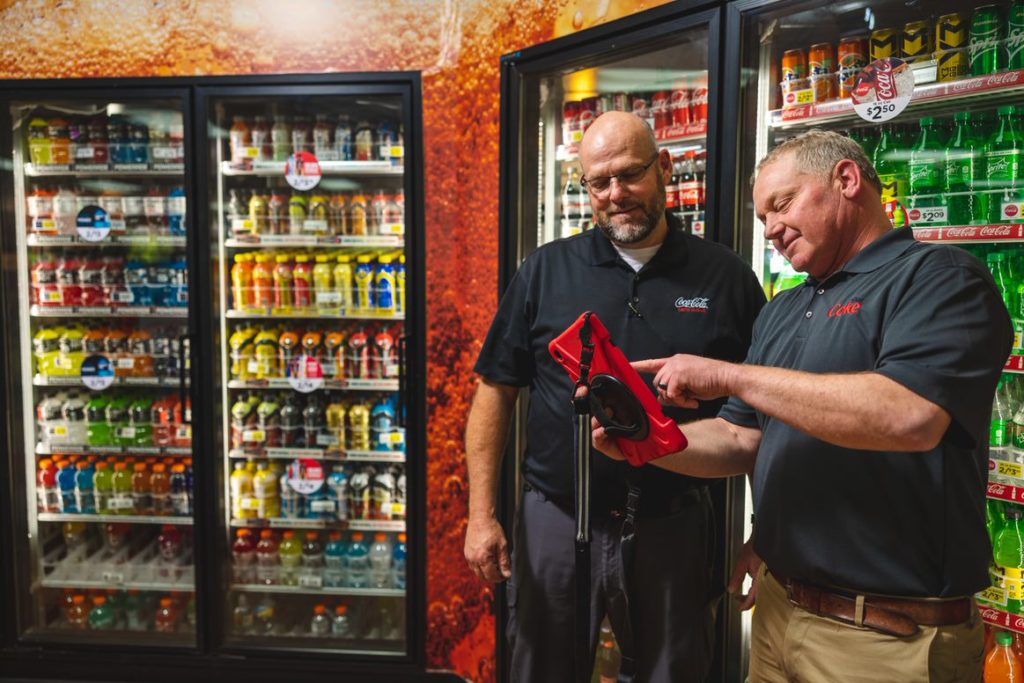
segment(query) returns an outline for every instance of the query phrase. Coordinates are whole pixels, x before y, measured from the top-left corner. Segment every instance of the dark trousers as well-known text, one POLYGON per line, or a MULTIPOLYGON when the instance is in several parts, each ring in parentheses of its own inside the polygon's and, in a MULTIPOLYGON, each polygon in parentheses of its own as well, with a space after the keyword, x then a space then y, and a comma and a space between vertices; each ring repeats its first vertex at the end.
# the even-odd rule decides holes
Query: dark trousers
MULTIPOLYGON (((709 599, 713 536, 710 501, 706 493, 676 513, 656 518, 641 518, 637 523, 635 548, 628 588, 636 662, 635 683, 699 683, 706 678, 713 651, 714 600, 709 599)), ((508 631, 511 650, 511 682, 516 683, 567 683, 573 680, 574 607, 574 523, 572 515, 533 489, 525 491, 513 532, 512 575, 507 587, 510 612, 508 631)), ((592 589, 589 632, 591 661, 596 649, 599 626, 606 613, 616 635, 623 634, 628 614, 620 544, 622 519, 598 514, 593 520, 591 554, 592 589)))

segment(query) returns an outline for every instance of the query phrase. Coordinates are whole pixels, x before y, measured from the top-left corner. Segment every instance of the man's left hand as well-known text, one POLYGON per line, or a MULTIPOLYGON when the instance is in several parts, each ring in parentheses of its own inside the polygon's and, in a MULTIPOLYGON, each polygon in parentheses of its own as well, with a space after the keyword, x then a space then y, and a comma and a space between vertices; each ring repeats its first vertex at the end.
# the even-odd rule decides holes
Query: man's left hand
POLYGON ((612 459, 624 461, 626 459, 616 444, 613 438, 607 434, 596 417, 592 417, 592 440, 594 448, 601 452, 612 459))

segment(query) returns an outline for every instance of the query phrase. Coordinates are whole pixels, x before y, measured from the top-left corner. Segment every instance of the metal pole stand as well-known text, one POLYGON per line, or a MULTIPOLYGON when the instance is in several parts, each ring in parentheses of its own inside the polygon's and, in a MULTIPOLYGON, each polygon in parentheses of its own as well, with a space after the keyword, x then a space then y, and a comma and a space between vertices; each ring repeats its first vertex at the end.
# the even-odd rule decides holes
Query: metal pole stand
POLYGON ((593 664, 590 645, 591 559, 591 417, 589 375, 594 350, 588 313, 580 330, 581 350, 579 379, 576 383, 572 400, 575 421, 574 446, 575 521, 576 525, 575 546, 575 618, 574 622, 575 646, 575 683, 589 683, 592 674, 593 664), (581 387, 587 390, 580 395, 581 387))

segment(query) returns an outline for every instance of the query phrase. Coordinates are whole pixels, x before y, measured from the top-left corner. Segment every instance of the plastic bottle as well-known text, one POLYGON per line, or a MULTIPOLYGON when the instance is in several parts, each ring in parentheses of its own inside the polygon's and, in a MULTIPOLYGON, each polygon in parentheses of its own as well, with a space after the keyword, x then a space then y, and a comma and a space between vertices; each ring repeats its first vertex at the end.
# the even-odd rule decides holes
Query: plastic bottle
POLYGON ((878 144, 874 152, 873 162, 879 176, 882 186, 881 201, 884 203, 896 201, 905 202, 908 192, 908 172, 907 163, 904 152, 897 139, 893 128, 891 124, 882 128, 878 144))
POLYGON ((275 257, 275 265, 272 276, 274 292, 274 308, 283 311, 290 311, 294 305, 294 278, 292 261, 290 256, 286 254, 280 254, 275 257))
POLYGON ((40 461, 38 466, 37 489, 39 512, 59 512, 61 504, 60 499, 60 491, 57 482, 57 469, 52 460, 47 458, 40 461))
POLYGON ((53 218, 56 224, 56 228, 59 233, 63 235, 74 235, 76 231, 76 220, 77 214, 75 193, 65 186, 59 186, 58 190, 54 196, 52 202, 53 210, 53 218))
POLYGON ((249 507, 246 501, 252 497, 253 490, 252 486, 252 475, 246 467, 246 463, 242 461, 236 461, 230 479, 232 518, 237 519, 255 518, 256 510, 249 507))
POLYGON ((289 213, 289 197, 280 191, 274 191, 270 196, 267 209, 268 213, 268 232, 275 235, 288 233, 290 228, 289 213))
POLYGON ((338 159, 337 150, 331 143, 331 127, 328 121, 326 114, 317 114, 315 124, 313 128, 313 152, 320 161, 338 159))
POLYGON ((253 610, 253 616, 254 626, 253 631, 255 635, 273 635, 277 629, 276 618, 276 604, 273 598, 270 594, 261 594, 253 610))
POLYGON ((299 581, 300 585, 308 587, 321 587, 323 583, 323 573, 325 562, 324 548, 317 531, 308 531, 305 535, 305 541, 302 546, 301 567, 299 581))
POLYGON ((153 507, 150 486, 151 475, 147 470, 146 462, 134 463, 132 477, 132 494, 134 502, 134 513, 140 515, 148 515, 153 514, 153 507))
POLYGON ((288 233, 294 235, 299 235, 303 233, 305 226, 305 222, 308 215, 308 200, 307 196, 296 191, 292 191, 288 201, 288 233))
POLYGON ((265 461, 257 464, 257 471, 253 478, 253 494, 257 502, 257 518, 267 519, 279 516, 281 508, 278 492, 278 475, 269 469, 269 464, 265 461))
POLYGON ((339 254, 333 272, 334 289, 336 296, 332 302, 335 306, 339 306, 343 312, 353 310, 354 306, 353 292, 354 274, 351 254, 339 254))
POLYGON ((78 513, 75 491, 76 485, 76 469, 69 460, 63 460, 58 462, 57 467, 57 482, 60 493, 60 511, 63 513, 78 513))
POLYGON ((267 161, 273 158, 273 153, 270 127, 265 116, 256 116, 254 120, 254 124, 251 130, 251 140, 252 146, 257 152, 257 159, 261 161, 267 161))
POLYGON ((182 187, 173 187, 167 197, 167 213, 169 230, 171 235, 178 236, 182 236, 186 235, 186 213, 187 203, 185 191, 182 187))
POLYGON ((89 627, 89 614, 90 610, 86 603, 86 596, 81 594, 73 596, 71 606, 67 608, 66 617, 69 627, 76 630, 87 630, 89 627))
POLYGON ((95 471, 88 462, 80 461, 76 464, 75 489, 76 506, 79 512, 85 514, 96 514, 96 501, 94 487, 94 477, 95 471))
POLYGON ((278 161, 286 161, 292 152, 291 127, 284 116, 278 115, 274 115, 274 122, 271 132, 271 141, 273 153, 273 160, 278 161))
POLYGON ((278 583, 280 570, 278 544, 271 529, 263 529, 260 533, 260 539, 255 548, 256 559, 255 582, 264 585, 274 585, 278 583))
POLYGON ((329 535, 328 542, 324 549, 324 559, 323 586, 328 587, 344 587, 344 573, 347 549, 340 531, 332 531, 329 535))
POLYGON ((989 204, 989 223, 1010 222, 1021 222, 1024 218, 1019 210, 1012 214, 1004 214, 1003 207, 1005 203, 1020 201, 1022 189, 1021 181, 1024 174, 1024 136, 1018 128, 1016 118, 1018 108, 1013 105, 1004 105, 997 109, 999 120, 997 128, 989 138, 985 159, 987 185, 990 189, 989 204))
POLYGON ((254 615, 253 610, 248 601, 248 596, 244 593, 239 593, 232 613, 233 631, 234 635, 248 635, 252 633, 254 626, 254 615))
POLYGON ((236 538, 232 546, 233 565, 232 570, 234 582, 240 584, 250 584, 255 583, 257 557, 256 556, 256 546, 253 541, 251 529, 243 528, 236 531, 236 538))
POLYGON ((156 631, 162 633, 172 633, 177 630, 178 618, 177 609, 172 598, 168 597, 160 598, 159 607, 154 618, 154 626, 156 631))
POLYGON ((310 632, 312 636, 319 637, 327 636, 331 632, 332 620, 328 615, 326 606, 322 604, 318 604, 314 607, 313 616, 310 623, 310 632))
POLYGON ((336 606, 334 615, 331 626, 331 633, 334 637, 343 638, 352 638, 352 632, 351 625, 348 614, 348 609, 347 605, 341 604, 336 606))
POLYGON ((312 305, 313 275, 313 268, 308 255, 300 254, 295 257, 295 265, 293 271, 293 304, 296 309, 301 310, 309 309, 312 305))
POLYGON ((286 470, 279 478, 279 492, 282 515, 287 518, 296 519, 305 517, 305 498, 292 487, 289 483, 288 475, 286 470))
POLYGON ((30 121, 28 126, 29 142, 29 153, 32 163, 36 165, 45 165, 52 164, 51 143, 48 133, 48 125, 46 120, 41 118, 35 118, 30 121))
POLYGON ((399 532, 392 556, 392 577, 393 587, 397 589, 405 590, 407 585, 406 563, 407 557, 407 535, 399 532))
MULTIPOLYGON (((941 194, 944 182, 944 169, 945 145, 939 137, 934 118, 930 116, 920 117, 920 133, 911 151, 909 165, 909 203, 911 207, 940 209, 943 205, 941 194)), ((936 224, 943 224, 947 221, 931 219, 925 222, 936 224)))
POLYGON ((107 597, 100 595, 92 598, 93 606, 89 613, 88 618, 89 628, 92 630, 110 630, 114 628, 116 620, 113 609, 107 605, 107 597))
POLYGON ((113 472, 110 468, 109 464, 105 462, 98 462, 96 465, 96 470, 93 483, 97 512, 104 515, 115 514, 112 502, 113 494, 113 472))
POLYGON ((157 463, 153 465, 149 483, 153 514, 164 516, 168 516, 172 515, 174 510, 170 494, 170 478, 167 472, 167 467, 165 463, 157 463))
POLYGON ((986 657, 984 667, 984 683, 1016 683, 1024 679, 1024 664, 1013 650, 1014 637, 1008 632, 1004 631, 998 631, 995 636, 995 645, 986 657))
POLYGON ((270 254, 257 254, 254 258, 254 265, 252 269, 252 306, 258 310, 265 310, 274 304, 274 277, 270 254))
POLYGON ((145 613, 145 600, 141 595, 139 590, 134 589, 128 591, 124 603, 124 611, 126 628, 131 631, 145 631, 147 628, 145 613))
POLYGON ((953 136, 948 142, 945 157, 944 182, 945 200, 948 207, 949 225, 967 225, 973 223, 983 223, 987 222, 988 206, 988 195, 981 191, 981 184, 986 179, 984 166, 985 156, 985 142, 975 131, 974 117, 971 112, 961 111, 954 114, 956 126, 953 136))
POLYGON ((232 124, 229 130, 229 136, 230 158, 233 165, 242 165, 247 157, 247 150, 252 144, 251 133, 248 124, 242 116, 235 115, 232 119, 232 124))
POLYGON ((64 523, 62 527, 62 534, 67 554, 71 555, 87 549, 88 545, 87 528, 83 522, 69 522, 64 523))
POLYGON ((368 554, 370 566, 371 584, 373 588, 390 588, 392 580, 392 556, 393 552, 391 544, 388 539, 387 534, 381 532, 376 534, 368 554))
POLYGON ((294 531, 288 530, 283 533, 282 540, 278 548, 280 567, 281 584, 294 586, 299 584, 299 570, 302 559, 302 543, 296 536, 294 531))
POLYGON ((373 285, 374 275, 373 256, 365 254, 357 257, 357 264, 353 274, 353 280, 355 287, 353 306, 353 310, 364 312, 369 312, 374 310, 376 302, 373 285))
POLYGON ((1005 513, 1005 522, 996 535, 993 550, 993 559, 996 565, 1002 568, 1004 576, 1004 584, 1007 591, 1007 610, 1012 613, 1019 613, 1024 596, 1024 520, 1024 512, 1018 506, 1007 506, 1005 513))
POLYGON ((185 466, 182 462, 171 466, 171 473, 169 477, 169 492, 172 514, 176 516, 190 516, 192 513, 190 491, 188 487, 185 471, 185 466))
POLYGON ((332 470, 328 477, 326 484, 329 492, 329 496, 335 503, 335 515, 337 519, 343 521, 348 519, 348 482, 349 476, 344 465, 340 464, 336 464, 332 466, 332 470))
POLYGON ((618 679, 621 662, 621 656, 616 646, 613 633, 608 625, 602 625, 600 632, 600 641, 599 650, 597 655, 599 676, 600 683, 615 683, 618 679))
POLYGON ((397 307, 396 292, 395 270, 390 255, 381 255, 378 259, 378 265, 373 275, 374 293, 373 298, 377 313, 394 316, 397 307))
POLYGON ((364 588, 369 587, 370 578, 369 573, 370 568, 369 549, 364 540, 364 533, 356 532, 351 535, 351 541, 348 548, 345 581, 347 588, 364 588))

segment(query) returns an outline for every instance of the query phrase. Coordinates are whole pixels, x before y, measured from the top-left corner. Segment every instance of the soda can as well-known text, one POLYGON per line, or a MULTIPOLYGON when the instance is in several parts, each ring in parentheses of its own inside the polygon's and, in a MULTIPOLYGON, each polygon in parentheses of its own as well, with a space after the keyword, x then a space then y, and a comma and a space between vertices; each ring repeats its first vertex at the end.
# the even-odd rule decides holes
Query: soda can
POLYGON ((901 48, 900 44, 902 36, 900 32, 893 28, 885 28, 874 31, 871 35, 870 40, 870 61, 892 57, 901 57, 901 48))
POLYGON ((838 48, 839 92, 839 97, 844 99, 851 96, 857 77, 867 63, 868 49, 868 39, 862 36, 857 37, 848 37, 841 39, 838 48))
POLYGON ((631 111, 631 102, 629 94, 624 92, 618 92, 611 95, 611 110, 616 111, 622 111, 624 112, 631 111))
POLYGON ((930 59, 934 50, 934 43, 931 23, 926 20, 910 21, 904 27, 902 43, 902 49, 905 60, 909 62, 925 59, 930 59))
POLYGON ((1006 25, 1003 19, 1001 8, 997 5, 985 5, 975 9, 971 24, 970 39, 970 69, 971 75, 978 76, 986 75, 998 72, 1006 67, 1006 52, 1003 46, 1003 42, 1006 37, 1006 25))
POLYGON ((963 14, 953 13, 940 16, 936 24, 936 51, 955 50, 968 47, 969 38, 969 23, 963 14))
POLYGON ((562 130, 563 142, 567 144, 574 141, 574 132, 579 130, 579 101, 566 101, 563 105, 563 113, 562 130))
POLYGON ((809 71, 810 75, 817 75, 830 74, 835 71, 835 51, 833 45, 829 43, 819 43, 811 46, 809 51, 808 62, 809 71))
POLYGON ((1024 2, 1018 1, 1012 3, 1009 9, 1007 38, 1006 42, 1008 58, 1008 68, 1015 70, 1024 69, 1024 2))
POLYGON ((651 119, 650 102, 649 95, 645 93, 632 93, 630 97, 631 107, 631 111, 638 116, 646 120, 651 119))
POLYGON ((600 97, 589 97, 580 101, 579 120, 579 131, 584 134, 589 127, 601 112, 599 111, 600 97))
POLYGON ((672 117, 670 106, 670 93, 667 91, 659 91, 654 93, 651 99, 651 107, 655 123, 655 131, 667 129, 671 125, 672 117))
POLYGON ((673 126, 684 126, 690 123, 692 119, 691 106, 691 91, 684 86, 680 86, 672 91, 670 99, 670 105, 673 126))
POLYGON ((784 52, 782 59, 782 81, 801 79, 807 77, 807 56, 803 49, 795 49, 784 52))
POLYGON ((598 105, 598 109, 601 114, 611 111, 614 111, 613 94, 605 93, 598 96, 599 103, 598 105))
POLYGON ((704 82, 691 90, 691 120, 695 123, 706 122, 708 119, 708 90, 707 83, 704 82))
POLYGON ((955 81, 967 76, 970 70, 969 54, 967 48, 959 49, 939 50, 935 53, 935 57, 937 64, 937 81, 942 82, 955 81))

